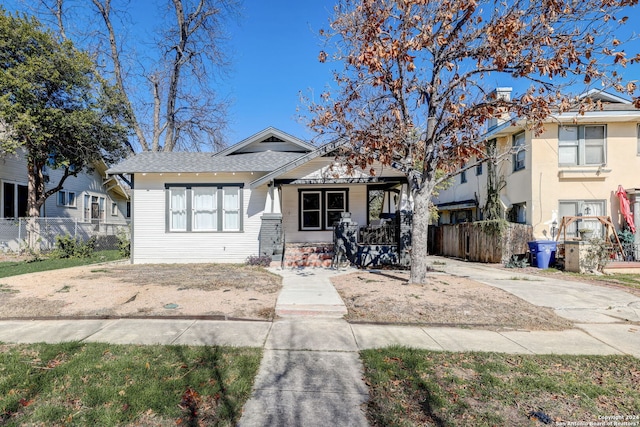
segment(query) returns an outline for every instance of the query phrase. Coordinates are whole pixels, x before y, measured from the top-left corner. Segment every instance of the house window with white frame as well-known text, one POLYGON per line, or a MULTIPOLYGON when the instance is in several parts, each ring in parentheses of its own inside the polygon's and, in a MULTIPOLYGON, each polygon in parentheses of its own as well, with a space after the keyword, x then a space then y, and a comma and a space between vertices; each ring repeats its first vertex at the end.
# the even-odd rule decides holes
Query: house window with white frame
POLYGON ((105 211, 105 197, 99 196, 98 195, 84 194, 84 212, 83 217, 84 221, 94 223, 98 223, 102 222, 106 220, 105 211))
POLYGON ((2 183, 2 218, 19 218, 27 216, 28 204, 28 192, 27 185, 24 185, 13 182, 5 182, 2 183))
POLYGON ((525 132, 523 131, 513 136, 513 141, 512 145, 513 153, 513 171, 517 171, 525 169, 526 163, 525 137, 525 132))
POLYGON ((323 189, 321 190, 299 190, 299 206, 300 230, 329 230, 339 221, 342 213, 348 211, 348 189, 323 189))
POLYGON ((76 207, 76 193, 74 192, 63 190, 58 191, 57 204, 58 206, 69 207, 76 207))
POLYGON ((597 166, 606 164, 606 125, 600 125, 563 126, 559 126, 559 145, 558 149, 559 165, 564 166, 590 165, 597 166))
POLYGON ((242 232, 242 184, 208 185, 186 185, 178 184, 166 186, 167 198, 167 208, 166 212, 167 224, 166 228, 168 232, 242 232))
POLYGON ((118 216, 118 205, 116 202, 112 202, 111 205, 111 215, 114 216, 118 216))

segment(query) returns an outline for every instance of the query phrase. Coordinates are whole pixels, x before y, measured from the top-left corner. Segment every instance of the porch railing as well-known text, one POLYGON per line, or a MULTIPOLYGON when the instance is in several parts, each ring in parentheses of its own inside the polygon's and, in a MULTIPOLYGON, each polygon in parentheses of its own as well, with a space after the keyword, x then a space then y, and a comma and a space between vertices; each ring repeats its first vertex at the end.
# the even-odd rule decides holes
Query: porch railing
POLYGON ((632 242, 630 243, 622 243, 623 250, 625 255, 624 261, 640 261, 640 244, 632 242))
POLYGON ((399 227, 394 222, 389 222, 383 224, 360 227, 358 231, 358 243, 365 245, 397 245, 399 231, 399 227))

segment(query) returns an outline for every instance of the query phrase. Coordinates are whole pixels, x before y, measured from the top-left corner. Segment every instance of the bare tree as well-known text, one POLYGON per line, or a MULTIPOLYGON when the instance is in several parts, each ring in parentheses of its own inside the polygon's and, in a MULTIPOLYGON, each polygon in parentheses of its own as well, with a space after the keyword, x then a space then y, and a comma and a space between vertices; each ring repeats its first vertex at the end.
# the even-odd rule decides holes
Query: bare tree
POLYGON ((414 201, 410 282, 424 283, 427 275, 427 229, 429 222, 429 204, 434 188, 472 157, 482 157, 485 143, 482 138, 490 118, 519 116, 535 133, 542 130, 544 120, 554 113, 576 108, 582 111, 598 107, 591 99, 572 96, 566 89, 577 82, 583 89, 590 84, 604 85, 634 97, 636 89, 635 83, 623 84, 619 69, 640 56, 629 58, 612 31, 628 19, 620 13, 638 1, 586 0, 495 1, 489 0, 339 0, 328 31, 324 32, 330 48, 320 53, 321 62, 332 58, 343 66, 335 75, 336 89, 322 94, 323 101, 309 104, 313 117, 309 126, 323 135, 348 139, 353 148, 343 160, 350 167, 368 168, 375 161, 396 165, 407 174, 414 201), (493 80, 504 79, 525 81, 528 88, 522 95, 510 98, 498 97, 487 83, 489 76, 493 80))
MULTIPOLYGON (((213 86, 216 78, 224 75, 228 62, 224 47, 224 23, 237 15, 238 5, 237 0, 165 0, 167 12, 155 40, 138 40, 138 51, 145 50, 141 43, 156 45, 154 55, 138 55, 131 50, 136 47, 125 42, 124 26, 119 21, 127 18, 127 0, 40 0, 34 12, 52 17, 51 22, 56 25, 63 38, 71 37, 68 22, 77 19, 79 14, 91 14, 83 17, 85 24, 75 29, 78 37, 90 44, 105 77, 109 77, 122 94, 127 118, 142 151, 159 151, 216 149, 224 145, 228 101, 218 97, 213 86), (139 96, 141 81, 148 90, 147 95, 139 96)), ((127 38, 141 38, 140 33, 127 38)))

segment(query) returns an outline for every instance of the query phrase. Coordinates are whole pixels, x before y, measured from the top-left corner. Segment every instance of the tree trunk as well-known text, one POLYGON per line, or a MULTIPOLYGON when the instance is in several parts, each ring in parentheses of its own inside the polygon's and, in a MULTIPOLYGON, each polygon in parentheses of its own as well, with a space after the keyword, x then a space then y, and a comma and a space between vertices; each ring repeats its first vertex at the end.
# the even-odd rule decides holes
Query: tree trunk
POLYGON ((28 159, 28 184, 27 207, 27 246, 29 250, 35 253, 39 253, 41 248, 39 243, 40 237, 40 224, 38 220, 40 213, 41 203, 39 203, 39 195, 44 191, 44 182, 41 170, 34 161, 28 159))
POLYGON ((430 219, 429 203, 432 194, 431 185, 425 183, 423 187, 418 191, 414 191, 413 196, 414 201, 413 214, 412 237, 410 283, 417 284, 423 284, 427 282, 428 264, 427 266, 428 244, 428 226, 430 219))

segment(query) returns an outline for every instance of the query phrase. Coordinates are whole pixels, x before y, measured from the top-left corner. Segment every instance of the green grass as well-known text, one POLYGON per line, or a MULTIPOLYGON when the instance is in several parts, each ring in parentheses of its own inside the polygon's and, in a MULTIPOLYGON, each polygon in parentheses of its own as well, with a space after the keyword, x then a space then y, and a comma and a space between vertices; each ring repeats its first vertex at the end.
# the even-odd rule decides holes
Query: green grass
POLYGON ((529 277, 521 276, 512 276, 509 278, 505 280, 520 281, 542 281, 539 279, 534 279, 529 277))
POLYGON ((118 250, 97 251, 92 257, 86 258, 67 258, 63 259, 47 258, 30 261, 18 261, 0 262, 0 278, 18 275, 22 274, 39 272, 92 264, 123 259, 118 250))
POLYGON ((599 276, 599 280, 607 282, 621 285, 637 289, 640 289, 640 274, 629 274, 615 273, 613 274, 607 274, 603 276, 599 276))
POLYGON ((96 425, 104 426, 137 425, 171 426, 182 425, 232 426, 238 422, 243 405, 250 395, 252 384, 260 362, 261 350, 245 348, 119 345, 79 343, 64 344, 0 345, 0 425, 7 426, 36 425, 96 425), (190 405, 194 412, 186 410, 190 405))
POLYGON ((529 417, 534 412, 542 413, 554 421, 597 422, 601 416, 622 415, 632 416, 640 413, 640 369, 637 359, 630 356, 513 355, 489 353, 461 353, 435 352, 394 347, 386 349, 362 351, 361 355, 364 363, 366 380, 370 387, 371 399, 368 406, 368 416, 372 426, 455 426, 462 425, 485 426, 501 425, 538 426, 544 424, 529 417))

